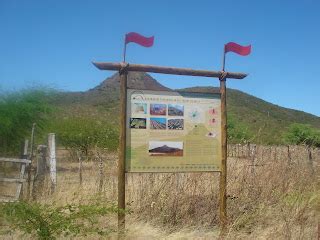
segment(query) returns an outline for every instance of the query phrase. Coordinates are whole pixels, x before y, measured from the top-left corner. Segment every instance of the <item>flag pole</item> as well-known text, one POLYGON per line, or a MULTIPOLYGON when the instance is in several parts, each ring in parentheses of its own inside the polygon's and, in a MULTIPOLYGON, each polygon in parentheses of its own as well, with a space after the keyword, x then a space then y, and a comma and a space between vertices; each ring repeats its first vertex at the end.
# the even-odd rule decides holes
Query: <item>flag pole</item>
POLYGON ((127 45, 126 41, 124 41, 124 45, 123 58, 123 62, 127 61, 126 60, 126 45, 127 45))
POLYGON ((124 44, 123 57, 123 62, 127 61, 126 60, 126 53, 127 39, 127 35, 129 34, 125 34, 124 44))
POLYGON ((222 71, 225 71, 225 58, 226 56, 225 47, 224 45, 223 56, 223 60, 222 67, 222 71))

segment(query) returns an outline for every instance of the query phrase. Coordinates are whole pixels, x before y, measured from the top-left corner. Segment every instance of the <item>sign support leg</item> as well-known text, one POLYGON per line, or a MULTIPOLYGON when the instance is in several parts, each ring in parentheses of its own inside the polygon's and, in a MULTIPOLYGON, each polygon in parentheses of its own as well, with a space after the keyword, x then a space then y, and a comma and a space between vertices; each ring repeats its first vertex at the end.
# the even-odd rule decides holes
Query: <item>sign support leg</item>
POLYGON ((227 222, 226 196, 227 178, 227 127, 226 94, 226 79, 224 75, 220 79, 220 83, 221 103, 221 145, 222 157, 221 166, 220 179, 219 183, 220 183, 220 217, 220 223, 223 231, 225 229, 227 222))
POLYGON ((125 170, 126 148, 126 115, 127 93, 127 78, 128 72, 124 69, 119 70, 120 76, 120 145, 119 149, 118 170, 118 232, 123 233, 125 229, 125 211, 124 213, 125 207, 125 170))

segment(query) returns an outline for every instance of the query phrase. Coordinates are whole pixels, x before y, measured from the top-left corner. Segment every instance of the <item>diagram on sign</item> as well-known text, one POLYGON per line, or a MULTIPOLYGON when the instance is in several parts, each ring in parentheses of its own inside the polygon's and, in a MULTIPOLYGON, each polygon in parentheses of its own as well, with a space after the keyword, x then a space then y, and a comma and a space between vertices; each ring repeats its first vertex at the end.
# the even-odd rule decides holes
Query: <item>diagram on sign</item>
POLYGON ((196 123, 202 123, 204 122, 203 113, 202 109, 201 109, 198 107, 192 107, 188 113, 188 116, 191 122, 196 123))

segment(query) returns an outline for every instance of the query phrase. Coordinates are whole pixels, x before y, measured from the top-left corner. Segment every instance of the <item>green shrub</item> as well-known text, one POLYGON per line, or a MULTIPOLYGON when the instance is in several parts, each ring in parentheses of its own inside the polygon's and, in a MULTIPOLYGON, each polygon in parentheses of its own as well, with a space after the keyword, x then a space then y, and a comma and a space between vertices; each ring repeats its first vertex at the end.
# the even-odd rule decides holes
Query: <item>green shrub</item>
POLYGON ((96 233, 100 235, 106 235, 114 231, 110 226, 104 229, 100 229, 97 223, 99 217, 117 213, 117 207, 114 205, 99 204, 99 203, 84 205, 70 205, 59 207, 48 205, 42 205, 37 203, 18 202, 14 203, 4 203, 0 204, 0 218, 8 223, 13 230, 18 229, 25 233, 35 235, 40 239, 54 239, 61 235, 85 235, 91 233, 96 233))
POLYGON ((252 137, 252 135, 248 128, 245 125, 241 123, 236 121, 236 119, 233 115, 229 114, 228 116, 227 123, 227 129, 228 139, 230 142, 237 143, 244 143, 250 141, 250 140, 252 137))
POLYGON ((318 129, 312 128, 312 127, 308 125, 295 123, 295 124, 290 125, 288 131, 285 133, 284 138, 285 142, 289 143, 290 144, 302 145, 303 144, 312 147, 312 146, 316 147, 320 147, 320 130, 318 129))
POLYGON ((98 147, 106 149, 110 151, 114 151, 118 149, 119 136, 118 129, 106 122, 101 121, 87 117, 73 117, 69 118, 56 121, 52 126, 52 131, 56 133, 59 144, 71 149, 79 150, 87 154, 89 150, 95 147, 98 147))

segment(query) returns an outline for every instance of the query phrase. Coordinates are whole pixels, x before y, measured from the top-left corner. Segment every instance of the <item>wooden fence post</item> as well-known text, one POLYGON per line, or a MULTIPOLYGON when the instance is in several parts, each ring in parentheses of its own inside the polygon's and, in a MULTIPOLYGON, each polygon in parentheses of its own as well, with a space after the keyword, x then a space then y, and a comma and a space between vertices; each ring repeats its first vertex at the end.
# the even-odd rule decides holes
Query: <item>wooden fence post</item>
POLYGON ((76 150, 76 154, 78 159, 78 165, 79 179, 79 183, 81 187, 83 179, 82 176, 82 164, 83 152, 80 150, 76 150))
MULTIPOLYGON (((28 157, 28 146, 29 142, 28 139, 25 139, 22 150, 21 157, 23 159, 27 159, 28 157)), ((22 182, 18 184, 17 189, 16 195, 16 199, 19 199, 21 195, 22 197, 23 195, 23 186, 22 182)), ((26 168, 26 164, 21 164, 20 173, 20 179, 23 179, 24 177, 25 172, 26 168)))
POLYGON ((292 159, 291 158, 290 145, 287 145, 287 153, 288 165, 291 165, 292 159))
POLYGON ((312 154, 312 148, 311 146, 307 146, 308 159, 308 163, 310 167, 312 174, 314 173, 313 163, 312 154))
POLYGON ((97 150, 97 156, 99 163, 99 187, 98 189, 99 193, 102 192, 103 188, 104 180, 104 167, 103 158, 97 150))
POLYGON ((37 196, 42 194, 44 187, 45 178, 47 171, 47 163, 46 159, 47 155, 47 146, 45 145, 39 145, 37 149, 38 152, 37 157, 37 162, 36 173, 33 182, 32 195, 32 199, 35 200, 36 200, 37 196))
POLYGON ((51 193, 53 193, 55 191, 57 183, 56 168, 56 149, 55 138, 55 134, 53 133, 49 133, 48 138, 48 144, 49 158, 50 170, 51 188, 51 193))
POLYGON ((250 147, 251 149, 250 143, 249 141, 247 144, 247 149, 246 154, 249 159, 251 155, 250 156, 251 152, 249 151, 251 151, 250 147))
POLYGON ((30 152, 29 159, 31 162, 28 166, 27 172, 28 176, 27 181, 27 198, 29 198, 31 193, 31 172, 33 169, 33 159, 34 145, 35 129, 36 123, 33 123, 32 128, 31 135, 30 148, 30 152))
POLYGON ((256 145, 253 145, 250 151, 250 155, 249 156, 251 159, 251 166, 252 164, 251 173, 254 174, 255 174, 256 160, 255 162, 256 158, 256 145))

